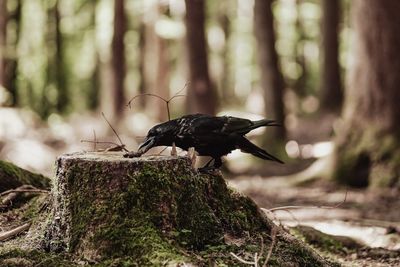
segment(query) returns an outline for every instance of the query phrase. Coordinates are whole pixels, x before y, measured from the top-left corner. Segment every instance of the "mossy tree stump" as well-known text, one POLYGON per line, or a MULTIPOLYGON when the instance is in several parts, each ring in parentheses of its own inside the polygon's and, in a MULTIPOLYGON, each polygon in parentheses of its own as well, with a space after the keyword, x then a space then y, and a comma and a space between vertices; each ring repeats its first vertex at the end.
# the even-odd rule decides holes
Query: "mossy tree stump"
MULTIPOLYGON (((82 259, 108 264, 115 263, 161 266, 184 262, 207 266, 210 262, 223 263, 230 266, 242 264, 230 255, 230 251, 247 259, 259 251, 261 246, 267 248, 271 242, 271 230, 274 225, 262 214, 253 201, 228 188, 221 175, 201 175, 192 169, 189 159, 185 157, 174 157, 158 156, 127 159, 122 157, 122 153, 79 153, 64 155, 58 158, 50 219, 45 231, 44 246, 47 251, 71 253, 82 259)), ((304 244, 290 236, 282 230, 278 230, 277 241, 269 261, 272 265, 293 264, 300 266, 321 266, 330 264, 304 244)), ((262 257, 266 257, 266 251, 262 257)))

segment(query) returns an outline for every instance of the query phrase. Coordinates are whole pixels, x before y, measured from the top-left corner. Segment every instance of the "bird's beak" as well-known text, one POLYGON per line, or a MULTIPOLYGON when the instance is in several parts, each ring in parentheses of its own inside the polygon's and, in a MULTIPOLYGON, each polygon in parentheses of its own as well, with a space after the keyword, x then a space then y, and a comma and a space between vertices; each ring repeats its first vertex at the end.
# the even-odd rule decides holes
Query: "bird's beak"
POLYGON ((142 144, 140 144, 138 152, 142 154, 143 154, 153 147, 155 146, 156 142, 156 138, 154 137, 146 137, 146 138, 142 144))

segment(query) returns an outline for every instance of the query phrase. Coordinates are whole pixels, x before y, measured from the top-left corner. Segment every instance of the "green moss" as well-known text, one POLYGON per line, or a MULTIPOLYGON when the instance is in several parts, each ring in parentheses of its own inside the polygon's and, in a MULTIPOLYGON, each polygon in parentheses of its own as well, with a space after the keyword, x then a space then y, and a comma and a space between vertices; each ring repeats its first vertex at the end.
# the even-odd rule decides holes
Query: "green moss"
POLYGON ((0 160, 0 191, 4 191, 13 188, 26 184, 28 185, 32 185, 38 188, 49 188, 50 184, 50 179, 42 175, 33 173, 18 167, 12 163, 0 160))
POLYGON ((72 262, 70 257, 62 254, 58 254, 46 253, 42 251, 36 250, 20 250, 22 249, 2 250, 0 248, 0 267, 36 267, 46 267, 51 266, 64 267, 68 267, 77 266, 77 264, 72 262))

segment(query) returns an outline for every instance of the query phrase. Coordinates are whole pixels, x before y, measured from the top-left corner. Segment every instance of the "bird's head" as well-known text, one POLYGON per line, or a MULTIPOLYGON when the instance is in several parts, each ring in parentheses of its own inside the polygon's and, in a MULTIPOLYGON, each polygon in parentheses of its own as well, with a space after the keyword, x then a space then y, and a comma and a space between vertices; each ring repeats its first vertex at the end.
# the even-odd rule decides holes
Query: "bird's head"
POLYGON ((146 152, 150 149, 157 146, 167 146, 172 145, 174 135, 173 132, 173 125, 172 121, 170 121, 160 124, 159 124, 150 129, 145 139, 142 144, 139 145, 139 149, 138 152, 142 154, 146 152))

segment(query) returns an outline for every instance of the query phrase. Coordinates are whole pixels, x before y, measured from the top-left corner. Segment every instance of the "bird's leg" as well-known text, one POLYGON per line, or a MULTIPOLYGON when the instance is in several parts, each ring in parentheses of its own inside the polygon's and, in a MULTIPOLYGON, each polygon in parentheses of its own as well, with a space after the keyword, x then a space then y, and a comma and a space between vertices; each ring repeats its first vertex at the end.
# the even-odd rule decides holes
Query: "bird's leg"
POLYGON ((195 166, 196 160, 197 159, 196 154, 194 147, 190 147, 188 150, 187 155, 189 158, 191 162, 192 168, 196 167, 195 166))
POLYGON ((177 156, 177 151, 175 143, 173 141, 172 145, 171 156, 177 156))
POLYGON ((209 173, 217 169, 222 166, 222 163, 221 158, 212 158, 211 160, 207 162, 207 163, 204 167, 197 169, 202 173, 209 173), (213 166, 210 166, 210 164, 213 160, 214 162, 213 166))
POLYGON ((214 163, 213 168, 217 169, 221 167, 222 166, 222 162, 221 158, 214 158, 214 163))
POLYGON ((212 161, 216 161, 214 160, 216 159, 212 158, 206 163, 207 164, 202 167, 203 168, 208 168, 212 161))

